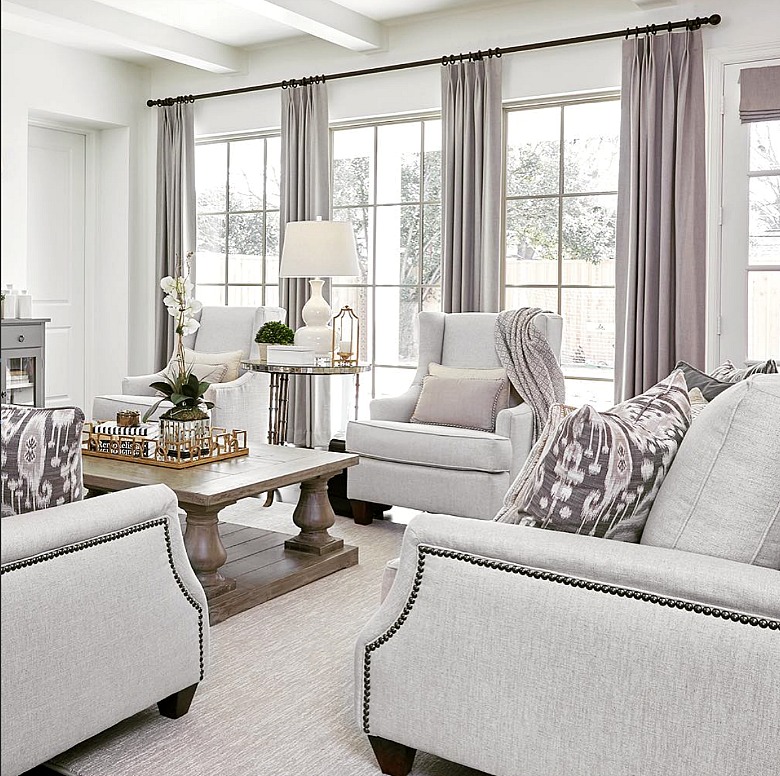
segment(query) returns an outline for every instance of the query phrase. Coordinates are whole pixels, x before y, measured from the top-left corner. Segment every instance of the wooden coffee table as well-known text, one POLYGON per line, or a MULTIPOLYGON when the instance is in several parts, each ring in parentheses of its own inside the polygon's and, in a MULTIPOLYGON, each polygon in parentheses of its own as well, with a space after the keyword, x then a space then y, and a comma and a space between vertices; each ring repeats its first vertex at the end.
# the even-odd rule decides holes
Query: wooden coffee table
MULTIPOLYGON (((310 449, 263 444, 251 447, 250 455, 179 470, 144 464, 87 456, 83 457, 84 486, 91 491, 113 491, 153 484, 167 484, 176 494, 180 505, 187 513, 184 541, 188 556, 208 598, 211 624, 336 571, 358 563, 358 549, 329 534, 328 530, 336 520, 327 495, 327 481, 346 468, 358 464, 358 456, 310 449), (262 574, 251 575, 244 558, 239 584, 221 571, 229 556, 220 535, 219 511, 241 499, 299 483, 302 491, 292 517, 300 532, 295 536, 245 529, 263 536, 262 546, 273 555, 254 561, 263 567, 262 574)), ((258 501, 258 512, 263 509, 262 502, 258 501)))

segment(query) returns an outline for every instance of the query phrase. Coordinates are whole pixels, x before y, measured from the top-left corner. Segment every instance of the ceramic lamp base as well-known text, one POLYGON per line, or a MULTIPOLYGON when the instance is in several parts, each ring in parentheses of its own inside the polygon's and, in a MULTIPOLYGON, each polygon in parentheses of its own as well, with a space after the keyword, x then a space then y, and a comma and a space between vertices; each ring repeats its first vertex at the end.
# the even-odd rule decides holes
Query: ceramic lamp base
POLYGON ((330 355, 332 342, 332 330, 330 326, 311 326, 307 325, 300 328, 295 332, 294 344, 297 346, 311 348, 314 352, 316 356, 323 356, 330 355))
POLYGON ((295 346, 312 348, 317 356, 330 355, 332 343, 332 329, 328 324, 331 317, 331 309, 322 294, 323 280, 319 278, 314 278, 309 280, 311 291, 311 296, 302 309, 302 317, 306 325, 295 331, 295 346))

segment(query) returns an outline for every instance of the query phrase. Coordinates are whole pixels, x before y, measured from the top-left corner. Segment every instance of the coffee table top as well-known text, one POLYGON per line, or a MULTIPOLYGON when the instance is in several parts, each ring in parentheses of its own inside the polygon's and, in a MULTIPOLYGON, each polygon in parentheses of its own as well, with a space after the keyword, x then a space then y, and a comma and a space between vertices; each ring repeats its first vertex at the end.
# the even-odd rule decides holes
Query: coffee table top
POLYGON ((346 468, 358 464, 359 456, 346 453, 333 453, 314 449, 261 444, 251 446, 250 455, 177 470, 138 463, 83 456, 83 475, 85 488, 113 491, 146 485, 165 484, 175 492, 180 503, 219 507, 248 496, 294 484, 323 475, 334 475, 346 468))

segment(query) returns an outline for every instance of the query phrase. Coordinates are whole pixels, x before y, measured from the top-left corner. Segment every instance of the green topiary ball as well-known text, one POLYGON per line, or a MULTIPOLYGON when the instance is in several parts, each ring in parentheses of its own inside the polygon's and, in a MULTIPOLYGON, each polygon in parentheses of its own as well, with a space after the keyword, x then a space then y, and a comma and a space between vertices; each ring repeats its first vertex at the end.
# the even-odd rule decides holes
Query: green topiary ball
POLYGON ((288 326, 280 321, 268 321, 256 332, 255 341, 258 343, 262 343, 284 345, 292 345, 294 341, 294 331, 288 326))

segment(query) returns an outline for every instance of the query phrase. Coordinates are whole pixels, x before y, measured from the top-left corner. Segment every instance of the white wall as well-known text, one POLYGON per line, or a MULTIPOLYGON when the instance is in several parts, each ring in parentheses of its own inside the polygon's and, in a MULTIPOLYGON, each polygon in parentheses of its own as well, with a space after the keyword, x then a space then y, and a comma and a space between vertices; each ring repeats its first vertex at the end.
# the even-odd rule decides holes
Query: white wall
POLYGON ((91 404, 90 394, 118 391, 121 378, 134 363, 146 365, 147 340, 151 343, 151 323, 142 309, 139 315, 129 301, 152 295, 153 231, 150 225, 149 203, 153 198, 153 164, 149 158, 149 136, 154 121, 145 105, 149 90, 149 70, 134 65, 72 49, 3 30, 2 41, 2 282, 27 288, 27 139, 29 121, 74 128, 87 133, 87 219, 88 243, 86 252, 87 328, 87 413, 91 404), (128 354, 131 336, 134 345, 133 358, 128 354))

